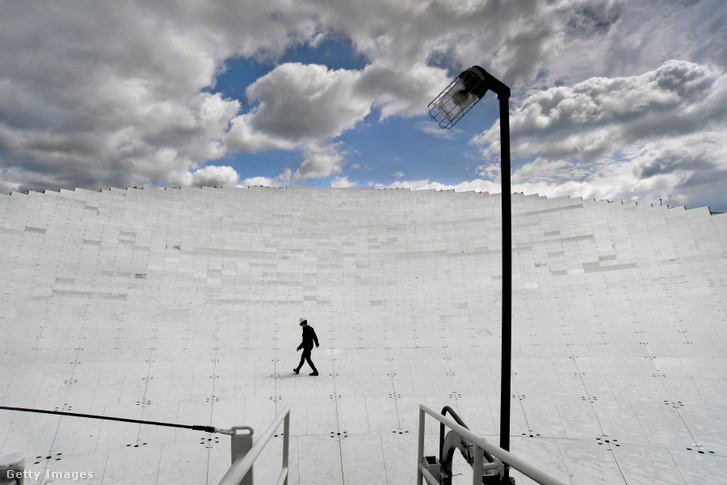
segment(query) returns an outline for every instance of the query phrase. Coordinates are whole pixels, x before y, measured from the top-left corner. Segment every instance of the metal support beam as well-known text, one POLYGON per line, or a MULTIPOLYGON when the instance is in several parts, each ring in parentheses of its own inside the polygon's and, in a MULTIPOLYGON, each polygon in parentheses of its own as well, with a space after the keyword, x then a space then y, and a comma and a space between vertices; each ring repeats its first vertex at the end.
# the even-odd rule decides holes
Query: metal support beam
POLYGON ((512 226, 511 203, 511 172, 510 149, 509 110, 509 88, 498 94, 500 111, 501 167, 502 240, 502 344, 501 389, 500 444, 501 449, 509 450, 510 442, 511 369, 512 325, 512 226))

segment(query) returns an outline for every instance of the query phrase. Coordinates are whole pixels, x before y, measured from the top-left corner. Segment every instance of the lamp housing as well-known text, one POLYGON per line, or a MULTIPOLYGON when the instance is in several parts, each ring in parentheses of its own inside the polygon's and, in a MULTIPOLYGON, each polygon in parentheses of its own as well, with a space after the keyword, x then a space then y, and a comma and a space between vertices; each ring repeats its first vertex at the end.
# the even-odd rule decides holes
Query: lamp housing
POLYGON ((452 128, 484 95, 488 89, 488 76, 485 70, 477 65, 465 70, 440 93, 428 106, 429 116, 439 123, 440 128, 452 128))

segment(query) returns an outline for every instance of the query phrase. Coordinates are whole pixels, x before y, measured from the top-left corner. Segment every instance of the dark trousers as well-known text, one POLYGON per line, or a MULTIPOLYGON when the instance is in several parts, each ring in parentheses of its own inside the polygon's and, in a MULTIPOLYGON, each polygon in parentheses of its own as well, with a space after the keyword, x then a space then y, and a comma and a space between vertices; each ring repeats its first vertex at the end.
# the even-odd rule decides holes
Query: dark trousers
POLYGON ((317 370, 311 359, 311 356, 312 348, 304 348, 301 357, 300 362, 296 370, 300 370, 306 360, 308 364, 314 372, 317 372, 317 370))

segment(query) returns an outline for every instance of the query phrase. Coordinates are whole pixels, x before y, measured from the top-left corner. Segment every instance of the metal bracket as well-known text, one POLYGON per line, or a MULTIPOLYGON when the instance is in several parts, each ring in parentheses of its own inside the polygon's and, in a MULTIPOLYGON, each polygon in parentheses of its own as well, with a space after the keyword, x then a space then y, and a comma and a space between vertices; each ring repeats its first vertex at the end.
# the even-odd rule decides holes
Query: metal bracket
MULTIPOLYGON (((252 427, 246 426, 236 426, 229 429, 233 432, 231 439, 231 463, 235 463, 236 461, 240 460, 249 452, 253 445, 253 435, 254 431, 252 427), (249 432, 247 433, 237 433, 238 430, 249 432)), ((253 485, 253 478, 252 467, 250 471, 240 483, 240 485, 253 485)))

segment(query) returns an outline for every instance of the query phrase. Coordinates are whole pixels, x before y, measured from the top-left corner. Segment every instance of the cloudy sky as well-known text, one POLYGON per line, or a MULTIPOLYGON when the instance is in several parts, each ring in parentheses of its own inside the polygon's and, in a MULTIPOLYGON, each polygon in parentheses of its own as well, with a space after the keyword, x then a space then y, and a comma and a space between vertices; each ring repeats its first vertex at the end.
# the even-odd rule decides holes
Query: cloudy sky
POLYGON ((441 130, 426 114, 426 104, 465 68, 479 64, 512 88, 511 117, 513 192, 656 203, 727 210, 727 3, 722 0, 247 0, 0 1, 0 192, 83 187, 237 185, 432 188, 500 192, 499 124, 497 98, 491 92, 453 130, 441 130))

